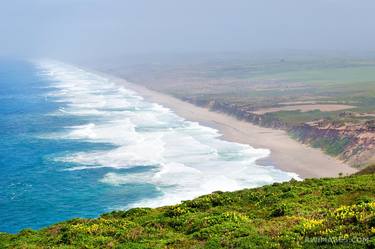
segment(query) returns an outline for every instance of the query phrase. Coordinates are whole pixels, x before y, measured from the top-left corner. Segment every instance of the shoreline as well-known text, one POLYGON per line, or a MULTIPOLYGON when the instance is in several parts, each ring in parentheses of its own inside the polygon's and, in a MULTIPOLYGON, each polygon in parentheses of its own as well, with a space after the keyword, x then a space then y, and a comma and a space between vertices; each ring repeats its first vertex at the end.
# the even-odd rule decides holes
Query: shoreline
POLYGON ((340 173, 347 175, 357 172, 357 170, 343 162, 326 154, 319 149, 310 147, 295 140, 289 137, 285 131, 257 126, 245 121, 240 120, 227 114, 211 111, 207 108, 199 107, 166 94, 149 89, 141 85, 127 82, 125 79, 106 73, 95 70, 95 73, 102 75, 115 83, 123 86, 128 89, 136 92, 146 100, 150 102, 154 102, 170 109, 178 115, 190 121, 198 122, 199 124, 217 129, 221 135, 220 139, 249 145, 255 148, 268 148, 271 152, 269 157, 257 161, 261 165, 271 165, 281 170, 298 174, 299 177, 304 178, 338 177, 340 173))

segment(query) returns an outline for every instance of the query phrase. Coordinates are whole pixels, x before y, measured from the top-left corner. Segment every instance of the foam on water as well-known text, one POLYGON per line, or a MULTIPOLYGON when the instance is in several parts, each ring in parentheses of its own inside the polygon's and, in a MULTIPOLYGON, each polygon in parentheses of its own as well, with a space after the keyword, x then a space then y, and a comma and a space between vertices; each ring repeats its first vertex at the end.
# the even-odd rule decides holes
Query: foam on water
POLYGON ((115 145, 115 149, 107 149, 74 153, 54 159, 79 165, 63 170, 94 170, 105 167, 114 170, 104 174, 100 182, 114 186, 130 184, 153 184, 161 193, 159 197, 125 205, 121 208, 127 208, 133 206, 157 206, 175 203, 217 190, 228 191, 251 187, 298 178, 295 174, 281 171, 271 166, 263 166, 257 165, 256 160, 269 156, 269 149, 255 149, 251 146, 222 140, 218 131, 184 119, 176 115, 169 109, 154 103, 147 102, 135 92, 118 85, 103 77, 66 64, 48 61, 43 61, 38 63, 45 76, 53 79, 53 92, 47 96, 55 101, 66 103, 65 107, 59 109, 58 115, 65 115, 90 118, 90 122, 82 125, 66 127, 64 132, 57 134, 45 134, 50 137, 54 136, 60 139, 77 139, 92 142, 109 143, 115 145), (143 167, 146 171, 131 173, 118 173, 115 169, 136 168, 143 167))

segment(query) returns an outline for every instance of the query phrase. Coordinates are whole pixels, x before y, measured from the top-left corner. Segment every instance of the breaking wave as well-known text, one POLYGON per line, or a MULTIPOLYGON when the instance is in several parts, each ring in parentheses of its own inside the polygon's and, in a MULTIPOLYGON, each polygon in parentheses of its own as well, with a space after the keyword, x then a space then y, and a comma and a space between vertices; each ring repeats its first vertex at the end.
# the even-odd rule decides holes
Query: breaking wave
POLYGON ((52 61, 42 61, 37 63, 45 76, 51 78, 54 83, 50 86, 53 90, 47 97, 64 104, 55 114, 90 119, 86 124, 66 127, 63 132, 56 134, 44 134, 49 137, 53 136, 58 139, 74 139, 87 141, 93 143, 106 143, 113 144, 115 148, 67 154, 54 159, 76 165, 63 169, 68 171, 83 170, 94 170, 102 168, 114 169, 103 174, 99 182, 113 187, 132 184, 153 184, 160 193, 159 197, 145 198, 135 203, 124 203, 123 208, 138 206, 148 206, 152 207, 176 203, 218 190, 229 191, 260 186, 266 184, 298 178, 295 174, 281 171, 271 166, 263 166, 256 164, 257 160, 269 156, 269 149, 255 149, 251 146, 222 140, 218 131, 184 119, 176 115, 169 109, 155 103, 151 103, 145 100, 135 92, 118 85, 106 78, 70 65, 52 61), (119 173, 118 169, 128 169, 142 167, 146 170, 138 172, 119 173))

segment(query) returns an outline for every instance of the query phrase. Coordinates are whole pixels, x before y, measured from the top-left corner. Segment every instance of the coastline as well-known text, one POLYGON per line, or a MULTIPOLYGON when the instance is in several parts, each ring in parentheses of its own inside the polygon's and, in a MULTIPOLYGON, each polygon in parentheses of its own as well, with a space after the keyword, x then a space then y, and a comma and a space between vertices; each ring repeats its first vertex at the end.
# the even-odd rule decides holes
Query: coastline
POLYGON ((136 92, 148 101, 160 104, 170 109, 178 115, 188 120, 197 122, 203 125, 217 129, 222 134, 221 138, 225 140, 249 145, 255 148, 265 148, 270 149, 271 155, 267 158, 259 160, 259 163, 267 162, 267 165, 271 164, 277 168, 287 172, 292 172, 297 174, 302 178, 338 177, 340 173, 347 175, 357 172, 355 168, 351 167, 343 162, 326 154, 319 149, 310 147, 299 142, 289 137, 285 131, 257 126, 245 121, 241 121, 236 118, 223 113, 215 112, 211 111, 207 108, 199 107, 190 103, 181 100, 169 95, 152 90, 140 85, 127 82, 125 79, 105 73, 96 71, 94 72, 100 74, 114 82, 136 92))

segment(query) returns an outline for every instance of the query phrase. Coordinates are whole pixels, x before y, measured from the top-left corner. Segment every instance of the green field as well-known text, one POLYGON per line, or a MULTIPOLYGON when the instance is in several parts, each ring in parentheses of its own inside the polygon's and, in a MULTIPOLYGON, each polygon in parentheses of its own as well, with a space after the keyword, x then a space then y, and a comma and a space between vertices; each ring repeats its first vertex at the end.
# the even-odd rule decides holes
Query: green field
POLYGON ((375 65, 363 66, 351 65, 353 66, 343 66, 337 65, 337 68, 325 68, 317 69, 313 68, 310 70, 303 70, 289 71, 278 73, 268 73, 267 75, 255 77, 253 78, 261 80, 274 79, 290 81, 298 81, 306 83, 311 83, 318 84, 322 86, 326 85, 336 85, 355 84, 370 83, 375 84, 375 65))
POLYGON ((213 99, 258 108, 278 105, 283 102, 298 101, 317 101, 321 103, 349 103, 357 106, 356 112, 375 112, 375 58, 346 57, 334 56, 313 56, 283 57, 270 59, 261 57, 253 58, 244 56, 236 59, 228 59, 224 58, 210 61, 199 61, 195 63, 174 65, 170 64, 154 66, 145 66, 141 69, 129 70, 124 76, 135 82, 145 85, 156 90, 165 92, 180 98, 186 98, 213 99))
MULTIPOLYGON (((249 78, 252 80, 264 81, 265 82, 274 80, 277 81, 282 82, 287 85, 294 82, 301 83, 301 89, 297 90, 290 90, 281 88, 270 93, 269 96, 274 96, 282 91, 285 95, 297 100, 296 95, 301 94, 306 97, 307 96, 312 100, 323 101, 335 101, 338 103, 345 103, 358 105, 358 109, 355 111, 375 111, 375 65, 369 65, 368 66, 356 65, 347 66, 341 65, 336 65, 336 67, 305 70, 295 70, 278 73, 269 73, 265 75, 249 78)), ((301 97, 299 100, 303 100, 301 97)))

